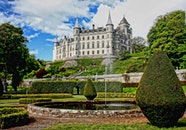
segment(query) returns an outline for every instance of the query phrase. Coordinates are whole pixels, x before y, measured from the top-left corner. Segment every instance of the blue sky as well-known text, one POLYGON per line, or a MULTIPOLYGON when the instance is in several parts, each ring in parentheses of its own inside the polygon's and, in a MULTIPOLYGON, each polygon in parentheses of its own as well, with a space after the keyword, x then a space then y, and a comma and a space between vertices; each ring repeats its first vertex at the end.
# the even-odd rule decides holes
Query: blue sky
POLYGON ((124 15, 130 24, 133 30, 133 36, 140 36, 146 39, 146 36, 149 30, 153 25, 153 23, 157 16, 163 15, 171 11, 180 9, 186 11, 186 0, 0 0, 0 24, 7 22, 9 22, 14 25, 22 28, 24 32, 24 36, 28 38, 29 42, 27 44, 31 54, 35 55, 37 59, 42 59, 47 61, 51 61, 52 59, 53 42, 55 39, 56 35, 58 35, 59 39, 65 36, 72 37, 73 33, 72 34, 75 19, 78 15, 79 19, 80 26, 86 28, 86 29, 91 28, 92 24, 95 24, 95 27, 105 27, 107 20, 108 16, 108 12, 110 11, 113 24, 114 24, 115 29, 124 15))

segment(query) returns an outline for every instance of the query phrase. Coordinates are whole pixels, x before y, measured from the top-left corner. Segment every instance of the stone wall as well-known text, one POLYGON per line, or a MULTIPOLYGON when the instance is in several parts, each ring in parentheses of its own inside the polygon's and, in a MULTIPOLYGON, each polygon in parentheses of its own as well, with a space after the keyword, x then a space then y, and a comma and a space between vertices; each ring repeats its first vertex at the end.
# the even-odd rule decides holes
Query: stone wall
POLYGON ((29 104, 27 109, 30 114, 44 117, 48 117, 65 118, 72 118, 93 117, 101 117, 99 118, 114 117, 118 118, 120 117, 124 118, 133 117, 142 117, 144 116, 141 110, 136 109, 130 110, 77 110, 61 109, 49 108, 45 108, 37 106, 32 105, 34 104, 29 104))
MULTIPOLYGON (((124 83, 139 83, 141 78, 143 74, 143 72, 139 72, 137 73, 133 73, 117 74, 112 74, 102 75, 86 76, 76 76, 75 79, 84 80, 85 80, 89 77, 96 80, 97 81, 104 81, 106 78, 106 81, 118 81, 124 83)), ((59 79, 48 78, 44 78, 42 79, 25 79, 24 81, 24 85, 22 86, 27 86, 31 85, 32 82, 37 81, 48 80, 46 81, 53 80, 57 80, 59 79)), ((186 78, 183 76, 186 75, 186 69, 183 70, 177 70, 175 71, 180 81, 182 81, 186 82, 186 78)), ((65 79, 61 78, 58 80, 67 80, 69 79, 65 79)))

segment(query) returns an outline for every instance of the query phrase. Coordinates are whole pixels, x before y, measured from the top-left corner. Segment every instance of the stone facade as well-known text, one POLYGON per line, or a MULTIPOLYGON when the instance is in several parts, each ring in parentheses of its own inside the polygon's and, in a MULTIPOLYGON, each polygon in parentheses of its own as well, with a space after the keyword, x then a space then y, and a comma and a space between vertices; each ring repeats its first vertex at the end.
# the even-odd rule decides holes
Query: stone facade
POLYGON ((65 60, 81 58, 103 58, 107 56, 108 56, 114 59, 118 57, 120 51, 123 50, 128 50, 131 54, 132 52, 131 42, 132 34, 132 30, 129 23, 127 21, 125 17, 123 17, 116 29, 114 29, 114 25, 112 23, 111 17, 109 12, 109 14, 107 22, 106 27, 100 27, 96 28, 93 24, 92 29, 86 30, 80 27, 78 22, 78 18, 76 18, 76 23, 74 27, 73 38, 69 38, 65 36, 64 37, 64 38, 58 41, 57 39, 54 43, 53 54, 53 61, 58 60, 65 60))

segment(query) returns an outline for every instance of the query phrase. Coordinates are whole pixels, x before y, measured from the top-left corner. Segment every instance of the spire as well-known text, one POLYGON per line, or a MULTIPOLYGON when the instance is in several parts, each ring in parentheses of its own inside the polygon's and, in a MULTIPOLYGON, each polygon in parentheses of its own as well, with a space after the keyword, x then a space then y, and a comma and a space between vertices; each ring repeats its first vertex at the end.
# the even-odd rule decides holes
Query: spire
POLYGON ((119 24, 119 25, 124 24, 130 25, 126 19, 124 15, 122 19, 119 24))
POLYGON ((110 10, 109 12, 109 16, 108 17, 107 24, 105 25, 113 25, 112 22, 110 14, 110 10))
POLYGON ((79 27, 78 17, 76 17, 76 22, 74 28, 79 28, 80 26, 79 27))

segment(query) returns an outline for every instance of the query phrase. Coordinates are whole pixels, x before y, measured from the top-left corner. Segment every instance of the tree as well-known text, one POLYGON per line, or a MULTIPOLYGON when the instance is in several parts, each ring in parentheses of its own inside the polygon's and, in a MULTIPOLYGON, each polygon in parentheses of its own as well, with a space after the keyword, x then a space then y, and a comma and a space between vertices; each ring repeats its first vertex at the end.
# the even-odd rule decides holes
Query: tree
POLYGON ((93 100, 97 95, 97 93, 93 83, 92 82, 90 78, 88 78, 84 88, 84 92, 83 93, 85 97, 89 100, 93 100))
POLYGON ((185 99, 185 95, 181 86, 178 78, 172 65, 170 60, 166 54, 167 53, 160 51, 156 51, 150 59, 139 84, 136 94, 136 102, 141 109, 144 114, 148 119, 151 123, 153 125, 160 127, 171 127, 177 124, 178 119, 182 117, 185 111, 186 100, 185 99))
POLYGON ((130 52, 127 50, 123 50, 119 52, 119 59, 121 60, 125 60, 129 58, 130 58, 130 52))
POLYGON ((186 61, 185 55, 186 53, 186 31, 185 16, 185 12, 180 10, 176 10, 178 11, 174 11, 163 16, 159 16, 156 20, 155 24, 154 25, 150 30, 147 36, 148 38, 149 47, 151 52, 152 53, 156 51, 157 50, 161 50, 167 53, 168 57, 170 58, 172 63, 174 67, 186 68, 186 65, 184 64, 186 61))
POLYGON ((3 86, 1 78, 0 80, 0 96, 4 95, 3 94, 3 86))
MULTIPOLYGON (((17 27, 14 26, 9 23, 5 23, 0 25, 0 64, 1 62, 0 66, 1 72, 4 68, 5 74, 5 75, 8 73, 13 75, 12 77, 13 79, 11 80, 15 81, 16 80, 16 82, 14 82, 13 81, 14 90, 16 91, 17 89, 17 82, 20 82, 22 78, 24 73, 23 74, 26 64, 26 59, 27 59, 29 55, 29 51, 25 44, 27 41, 27 40, 23 35, 23 31, 21 28, 17 27), (15 77, 17 76, 19 76, 19 78, 15 77), (13 78, 17 78, 15 79, 13 78)), ((6 78, 5 76, 5 81, 3 82, 6 82, 6 78)))
POLYGON ((138 53, 143 51, 147 46, 145 45, 147 45, 147 41, 143 38, 138 36, 139 37, 136 37, 132 38, 131 42, 132 46, 132 49, 133 53, 138 53))

